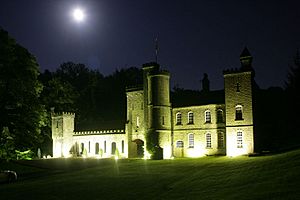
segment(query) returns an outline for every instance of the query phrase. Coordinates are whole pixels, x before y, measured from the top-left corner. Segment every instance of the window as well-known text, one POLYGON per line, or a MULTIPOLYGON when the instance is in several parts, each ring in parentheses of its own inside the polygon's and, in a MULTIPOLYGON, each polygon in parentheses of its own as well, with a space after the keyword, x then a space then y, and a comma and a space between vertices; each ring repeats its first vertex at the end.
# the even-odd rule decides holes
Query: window
POLYGON ((194 148, 194 134, 192 133, 188 135, 189 148, 194 148))
POLYGON ((188 112, 188 124, 193 124, 194 122, 194 117, 193 112, 188 112))
POLYGON ((163 115, 162 118, 162 125, 165 125, 165 120, 163 115))
POLYGON ((181 113, 177 113, 176 116, 176 125, 178 125, 182 124, 182 117, 181 113))
POLYGON ((99 153, 99 143, 96 143, 95 146, 95 154, 98 155, 99 153))
POLYGON ((83 153, 84 149, 84 143, 81 143, 81 153, 83 153))
POLYGON ((89 140, 88 147, 88 151, 90 154, 90 142, 89 140))
POLYGON ((111 154, 114 155, 116 154, 116 143, 114 142, 112 142, 111 147, 111 154))
POLYGON ((177 141, 176 143, 176 147, 179 148, 183 148, 184 146, 183 141, 177 141))
POLYGON ((212 134, 208 133, 206 135, 206 148, 211 148, 212 147, 211 144, 211 135, 212 134))
POLYGON ((140 124, 139 121, 139 116, 137 116, 136 119, 136 125, 138 129, 140 124))
POLYGON ((243 109, 241 105, 237 105, 236 108, 235 116, 235 120, 243 120, 243 109))
POLYGON ((240 83, 237 83, 236 86, 236 92, 240 92, 240 87, 241 87, 240 83))
POLYGON ((242 133, 243 132, 239 131, 237 133, 237 148, 243 148, 243 138, 242 133))
POLYGON ((124 153, 124 140, 122 140, 122 153, 124 153))
POLYGON ((106 141, 104 141, 104 153, 106 153, 106 141))
POLYGON ((219 132, 218 135, 218 148, 224 148, 224 133, 223 132, 219 132))
POLYGON ((211 113, 208 109, 206 112, 205 110, 205 123, 211 123, 211 113))
POLYGON ((59 124, 58 120, 56 123, 56 128, 58 128, 59 124))
POLYGON ((217 111, 217 123, 223 123, 224 122, 223 115, 223 110, 219 109, 217 111))

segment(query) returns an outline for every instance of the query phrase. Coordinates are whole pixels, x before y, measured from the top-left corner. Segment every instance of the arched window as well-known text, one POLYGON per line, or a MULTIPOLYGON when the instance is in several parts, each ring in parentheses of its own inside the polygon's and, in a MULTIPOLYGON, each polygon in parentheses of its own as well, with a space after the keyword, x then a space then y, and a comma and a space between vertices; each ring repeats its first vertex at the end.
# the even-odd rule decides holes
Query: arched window
POLYGON ((192 133, 191 132, 188 136, 189 148, 194 148, 194 134, 192 133))
POLYGON ((193 124, 194 122, 194 115, 192 111, 191 111, 189 112, 188 113, 188 124, 193 124))
POLYGON ((212 134, 208 133, 206 135, 206 148, 211 148, 212 147, 211 142, 211 135, 212 134))
POLYGON ((243 120, 243 109, 242 105, 237 105, 235 109, 235 120, 243 120))
POLYGON ((224 148, 225 144, 224 146, 224 133, 223 132, 219 132, 218 135, 218 148, 221 148, 219 149, 224 148))
POLYGON ((211 123, 211 114, 210 110, 206 110, 205 113, 205 123, 211 123))
POLYGON ((95 146, 95 154, 98 155, 99 153, 99 143, 96 143, 95 146))
POLYGON ((183 141, 177 141, 176 144, 176 148, 183 148, 184 146, 183 141))
POLYGON ((238 131, 237 134, 237 148, 243 148, 243 135, 241 131, 238 131))
POLYGON ((112 142, 111 147, 111 154, 114 155, 115 155, 116 151, 116 143, 114 142, 112 142))
POLYGON ((83 153, 84 149, 84 143, 81 143, 81 153, 83 153))
POLYGON ((182 115, 179 111, 176 115, 176 125, 181 125, 182 123, 182 115))
POLYGON ((217 111, 217 123, 223 123, 224 121, 223 114, 223 110, 219 109, 217 111))
POLYGON ((138 129, 140 124, 139 120, 139 116, 137 116, 136 119, 136 125, 138 129))

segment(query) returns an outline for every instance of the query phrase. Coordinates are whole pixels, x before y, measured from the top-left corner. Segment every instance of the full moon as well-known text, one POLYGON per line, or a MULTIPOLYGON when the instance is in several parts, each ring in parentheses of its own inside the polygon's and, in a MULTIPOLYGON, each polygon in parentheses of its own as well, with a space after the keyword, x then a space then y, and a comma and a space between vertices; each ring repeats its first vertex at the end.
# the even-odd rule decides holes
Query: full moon
POLYGON ((84 13, 81 9, 77 8, 75 9, 74 9, 73 13, 73 17, 76 21, 80 22, 84 20, 84 13))

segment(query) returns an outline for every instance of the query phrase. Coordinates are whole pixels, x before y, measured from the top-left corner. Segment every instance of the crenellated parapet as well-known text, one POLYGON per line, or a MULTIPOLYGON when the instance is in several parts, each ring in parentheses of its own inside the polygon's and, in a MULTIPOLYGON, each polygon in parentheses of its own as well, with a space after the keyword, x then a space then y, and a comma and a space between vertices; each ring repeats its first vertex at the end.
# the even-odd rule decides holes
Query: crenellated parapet
POLYGON ((243 72, 247 72, 251 71, 251 70, 243 68, 233 68, 229 69, 223 70, 223 75, 230 74, 240 73, 243 72))
POLYGON ((75 117, 75 113, 71 112, 61 112, 57 113, 52 113, 51 115, 52 117, 67 116, 75 117))
POLYGON ((96 135, 111 134, 125 134, 125 130, 121 129, 117 129, 119 130, 105 130, 89 131, 78 131, 74 132, 75 137, 77 134, 78 136, 81 135, 96 135))

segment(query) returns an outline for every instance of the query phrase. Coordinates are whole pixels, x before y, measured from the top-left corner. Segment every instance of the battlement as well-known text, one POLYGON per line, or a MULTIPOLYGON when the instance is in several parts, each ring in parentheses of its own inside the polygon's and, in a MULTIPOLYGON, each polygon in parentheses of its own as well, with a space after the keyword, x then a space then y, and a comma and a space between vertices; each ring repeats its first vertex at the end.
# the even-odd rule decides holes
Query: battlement
POLYGON ((223 70, 223 75, 230 74, 238 73, 245 72, 251 72, 251 70, 242 68, 233 68, 229 69, 223 70))
POLYGON ((75 113, 69 112, 60 112, 58 113, 52 113, 51 116, 53 117, 66 116, 70 116, 75 117, 75 113))
POLYGON ((75 137, 76 136, 83 135, 96 135, 111 134, 125 134, 125 131, 122 129, 118 129, 120 130, 106 130, 90 131, 80 131, 74 132, 75 137))
POLYGON ((160 75, 170 76, 170 72, 166 70, 157 70, 159 71, 154 71, 149 74, 151 76, 162 76, 160 75))
POLYGON ((143 86, 141 83, 140 85, 128 86, 126 88, 126 92, 130 92, 134 91, 143 90, 143 86))

